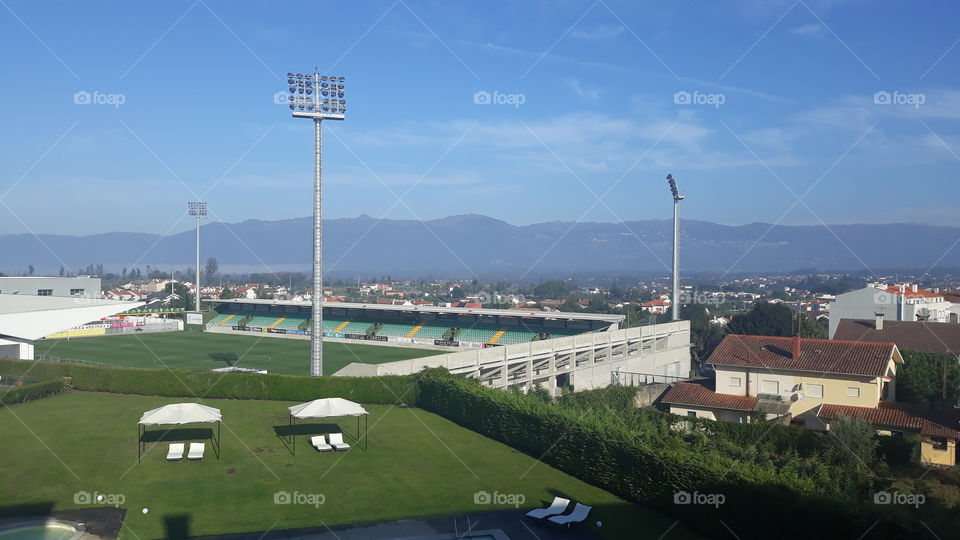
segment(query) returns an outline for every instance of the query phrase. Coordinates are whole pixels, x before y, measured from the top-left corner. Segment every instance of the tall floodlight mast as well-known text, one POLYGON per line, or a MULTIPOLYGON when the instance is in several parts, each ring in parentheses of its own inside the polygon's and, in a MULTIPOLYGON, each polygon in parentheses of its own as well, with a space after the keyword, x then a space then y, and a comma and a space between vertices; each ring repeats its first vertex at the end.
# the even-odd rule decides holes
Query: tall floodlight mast
POLYGON ((195 218, 196 226, 196 267, 195 280, 196 288, 195 309, 198 314, 200 310, 200 221, 207 217, 207 202, 196 201, 198 202, 188 202, 188 214, 195 218))
POLYGON ((673 249, 672 280, 672 287, 671 310, 672 320, 679 320, 679 202, 685 198, 679 192, 676 180, 673 177, 671 173, 666 176, 669 183, 674 202, 673 209, 673 249))
POLYGON ((323 327, 323 319, 322 232, 322 120, 345 120, 346 103, 344 96, 344 77, 321 75, 316 72, 312 74, 287 73, 289 92, 288 101, 293 117, 313 119, 314 123, 314 202, 313 269, 313 283, 311 329, 311 376, 320 376, 323 372, 323 351, 322 347, 323 327))

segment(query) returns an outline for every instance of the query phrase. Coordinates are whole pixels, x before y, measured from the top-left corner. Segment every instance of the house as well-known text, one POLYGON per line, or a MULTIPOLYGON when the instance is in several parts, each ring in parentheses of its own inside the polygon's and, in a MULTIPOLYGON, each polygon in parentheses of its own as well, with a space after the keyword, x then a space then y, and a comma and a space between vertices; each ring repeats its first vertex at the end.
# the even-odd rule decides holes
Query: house
POLYGON ((923 289, 915 284, 902 284, 891 286, 881 283, 871 283, 867 287, 841 294, 829 305, 830 319, 829 336, 833 337, 841 319, 869 319, 881 313, 887 321, 915 321, 950 322, 953 304, 945 299, 944 294, 923 289))
POLYGON ((960 411, 954 410, 940 412, 904 404, 883 402, 874 408, 824 404, 818 408, 816 416, 825 429, 829 430, 833 421, 842 416, 856 418, 871 423, 881 435, 910 437, 917 435, 921 437, 919 459, 921 463, 954 467, 957 463, 958 441, 960 437, 960 411))
POLYGON ((892 342, 902 349, 960 357, 960 324, 919 321, 888 321, 878 314, 873 320, 853 319, 844 319, 840 321, 834 336, 835 339, 877 342, 892 342))
POLYGON ((642 303, 642 308, 652 314, 658 315, 666 313, 670 306, 670 299, 656 299, 642 303))
POLYGON ((712 365, 716 373, 714 389, 707 389, 710 395, 696 390, 696 400, 691 400, 694 391, 680 383, 681 389, 675 393, 673 387, 661 400, 674 413, 720 420, 731 418, 735 421, 747 422, 755 415, 762 414, 769 419, 779 418, 784 421, 807 421, 818 406, 825 403, 874 408, 882 400, 895 400, 895 370, 904 362, 894 343, 873 343, 770 336, 727 335, 706 362, 712 365), (729 396, 751 398, 732 402, 739 408, 730 409, 729 396))

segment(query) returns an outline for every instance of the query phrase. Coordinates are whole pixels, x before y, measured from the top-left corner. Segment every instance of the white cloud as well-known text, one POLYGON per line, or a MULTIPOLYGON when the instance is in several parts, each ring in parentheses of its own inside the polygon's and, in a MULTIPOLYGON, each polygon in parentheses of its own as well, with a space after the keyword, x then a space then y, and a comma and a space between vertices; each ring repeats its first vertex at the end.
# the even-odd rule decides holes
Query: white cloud
POLYGON ((584 87, 578 78, 567 78, 563 82, 580 97, 586 100, 596 100, 600 95, 601 91, 599 88, 591 87, 584 87))

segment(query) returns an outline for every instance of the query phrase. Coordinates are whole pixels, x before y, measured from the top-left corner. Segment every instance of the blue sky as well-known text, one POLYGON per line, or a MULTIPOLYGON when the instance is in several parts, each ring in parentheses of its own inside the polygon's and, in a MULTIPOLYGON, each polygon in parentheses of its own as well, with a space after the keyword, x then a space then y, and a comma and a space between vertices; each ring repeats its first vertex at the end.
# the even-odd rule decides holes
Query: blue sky
POLYGON ((325 217, 432 218, 463 213, 483 213, 516 224, 558 220, 619 221, 669 217, 671 210, 665 175, 673 172, 687 196, 683 216, 723 223, 778 222, 788 224, 907 222, 956 224, 960 163, 959 6, 946 0, 912 4, 850 0, 679 2, 420 2, 415 0, 329 3, 205 2, 44 2, 0 1, 0 36, 5 76, 0 92, 4 126, 0 134, 0 232, 84 234, 114 231, 176 232, 190 228, 184 202, 202 196, 219 222, 300 217, 311 214, 312 146, 310 121, 293 119, 273 95, 285 89, 285 73, 319 70, 347 76, 348 121, 325 123, 325 217), (77 92, 89 92, 96 103, 75 104, 77 92), (475 104, 478 91, 504 103, 475 104))

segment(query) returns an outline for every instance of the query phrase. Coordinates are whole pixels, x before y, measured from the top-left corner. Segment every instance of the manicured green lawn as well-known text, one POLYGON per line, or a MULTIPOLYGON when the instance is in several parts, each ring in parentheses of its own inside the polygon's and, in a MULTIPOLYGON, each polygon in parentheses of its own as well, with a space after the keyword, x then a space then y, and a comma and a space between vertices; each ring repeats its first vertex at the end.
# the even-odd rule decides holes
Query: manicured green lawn
MULTIPOLYGON (((298 436, 296 457, 290 453, 273 426, 287 426, 286 402, 207 400, 203 403, 223 410, 222 453, 219 461, 209 445, 203 462, 165 462, 166 443, 151 445, 139 465, 137 458, 136 423, 143 411, 185 399, 72 392, 0 410, 3 457, 0 466, 0 512, 11 505, 52 503, 54 509, 77 508, 75 493, 122 494, 127 512, 122 539, 141 540, 167 537, 169 523, 175 524, 170 534, 207 535, 230 532, 247 532, 387 520, 430 515, 464 514, 511 507, 475 504, 474 495, 481 491, 523 495, 522 508, 539 507, 558 493, 596 507, 588 526, 609 538, 659 537, 670 529, 665 539, 697 537, 670 517, 622 501, 600 489, 584 483, 497 442, 485 438, 431 413, 411 408, 369 406, 369 449, 355 448, 348 452, 319 454, 310 448, 306 434, 298 436), (275 493, 283 491, 303 499, 314 494, 323 496, 323 505, 274 504, 275 493), (605 523, 599 531, 591 524, 598 519, 605 523)), ((357 426, 353 419, 341 419, 339 424, 350 443, 357 426)), ((314 427, 320 433, 339 430, 329 422, 314 427)), ((205 429, 203 424, 185 427, 205 429)))
MULTIPOLYGON (((38 341, 35 348, 37 355, 49 355, 129 367, 150 367, 165 366, 195 370, 205 370, 233 365, 266 369, 272 373, 309 375, 309 341, 257 336, 205 333, 195 329, 172 333, 75 338, 38 341)), ((439 351, 410 348, 326 342, 324 346, 324 374, 332 374, 351 362, 382 363, 434 355, 439 351)))

